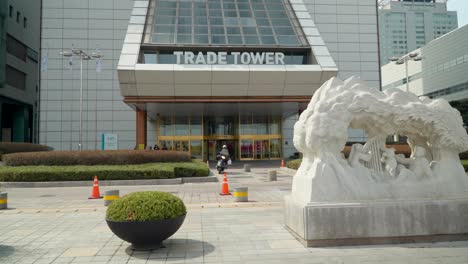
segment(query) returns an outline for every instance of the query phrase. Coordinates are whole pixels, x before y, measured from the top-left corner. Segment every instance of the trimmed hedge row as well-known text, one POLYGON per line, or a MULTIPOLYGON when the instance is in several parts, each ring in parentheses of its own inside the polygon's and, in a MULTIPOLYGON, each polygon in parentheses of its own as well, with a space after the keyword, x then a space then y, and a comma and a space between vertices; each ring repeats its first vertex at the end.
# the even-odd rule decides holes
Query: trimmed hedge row
POLYGON ((5 154, 15 153, 28 152, 34 152, 49 151, 53 150, 52 148, 44 145, 29 143, 24 143, 4 142, 0 142, 0 156, 4 155, 5 154))
POLYGON ((0 182, 29 182, 52 181, 85 181, 92 180, 96 174, 100 180, 125 180, 148 179, 162 179, 186 177, 201 177, 209 175, 209 169, 205 163, 197 161, 192 162, 170 163, 154 163, 134 165, 108 165, 86 166, 24 166, 18 167, 0 166, 0 182))
POLYGON ((7 166, 38 166, 42 165, 53 166, 76 165, 115 165, 138 164, 157 162, 188 162, 192 160, 188 152, 170 151, 136 150, 116 150, 96 151, 60 151, 38 152, 8 154, 3 156, 3 160, 7 166))
POLYGON ((468 171, 468 160, 463 160, 461 161, 464 168, 467 173, 468 171))
POLYGON ((286 162, 286 167, 292 169, 296 170, 300 167, 302 160, 303 159, 294 159, 296 160, 291 160, 286 162))

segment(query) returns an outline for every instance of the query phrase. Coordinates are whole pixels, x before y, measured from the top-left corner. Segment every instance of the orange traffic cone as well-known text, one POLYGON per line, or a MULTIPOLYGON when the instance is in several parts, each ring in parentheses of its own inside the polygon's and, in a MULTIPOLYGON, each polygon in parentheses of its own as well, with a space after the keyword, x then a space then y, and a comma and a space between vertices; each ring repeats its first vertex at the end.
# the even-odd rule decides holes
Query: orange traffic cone
POLYGON ((227 176, 225 172, 224 174, 222 186, 222 188, 220 194, 221 195, 230 195, 228 183, 227 176))
POLYGON ((103 197, 99 195, 101 194, 100 193, 98 181, 98 177, 96 175, 94 178, 93 187, 91 195, 88 199, 100 199, 103 197))
POLYGON ((284 168, 285 167, 284 160, 285 159, 281 160, 281 168, 284 168))

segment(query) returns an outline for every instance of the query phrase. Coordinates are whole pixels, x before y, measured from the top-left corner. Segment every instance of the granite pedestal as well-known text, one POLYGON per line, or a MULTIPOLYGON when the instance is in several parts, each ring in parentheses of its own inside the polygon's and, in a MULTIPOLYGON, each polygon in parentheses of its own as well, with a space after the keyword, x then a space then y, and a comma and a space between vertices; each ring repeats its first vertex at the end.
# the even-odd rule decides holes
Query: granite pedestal
POLYGON ((338 246, 404 243, 468 240, 468 198, 437 200, 376 201, 333 203, 312 203, 306 204, 295 201, 291 196, 286 196, 285 201, 285 223, 288 230, 307 247, 338 246))

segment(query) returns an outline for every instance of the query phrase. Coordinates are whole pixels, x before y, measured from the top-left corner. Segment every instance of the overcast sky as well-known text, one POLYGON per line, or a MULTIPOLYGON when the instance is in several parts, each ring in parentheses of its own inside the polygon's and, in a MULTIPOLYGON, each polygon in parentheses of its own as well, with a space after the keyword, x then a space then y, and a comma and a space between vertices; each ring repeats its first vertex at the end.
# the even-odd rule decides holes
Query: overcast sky
POLYGON ((468 24, 468 0, 449 0, 448 3, 448 9, 452 11, 457 11, 458 13, 458 21, 459 27, 463 26, 467 24, 468 24))

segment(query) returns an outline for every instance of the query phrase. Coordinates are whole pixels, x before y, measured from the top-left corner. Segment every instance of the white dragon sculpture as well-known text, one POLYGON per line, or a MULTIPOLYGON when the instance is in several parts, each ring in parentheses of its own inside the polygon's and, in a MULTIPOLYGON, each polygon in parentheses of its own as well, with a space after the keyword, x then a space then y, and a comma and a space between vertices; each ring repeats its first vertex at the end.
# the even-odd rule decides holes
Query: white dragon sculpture
POLYGON ((430 199, 468 196, 468 178, 460 162, 458 153, 468 150, 468 137, 459 112, 442 99, 431 100, 427 97, 419 97, 414 94, 396 89, 389 89, 382 92, 374 88, 369 87, 359 79, 352 77, 343 82, 336 78, 332 78, 316 91, 306 110, 302 113, 294 128, 294 145, 303 155, 303 161, 293 180, 292 198, 302 202, 328 202, 360 200, 424 198, 430 199), (413 154, 409 159, 395 154, 394 149, 386 148, 384 139, 393 134, 406 135, 413 154), (355 144, 347 161, 341 153, 347 140, 348 128, 362 129, 367 132, 369 140, 365 145, 355 144))

